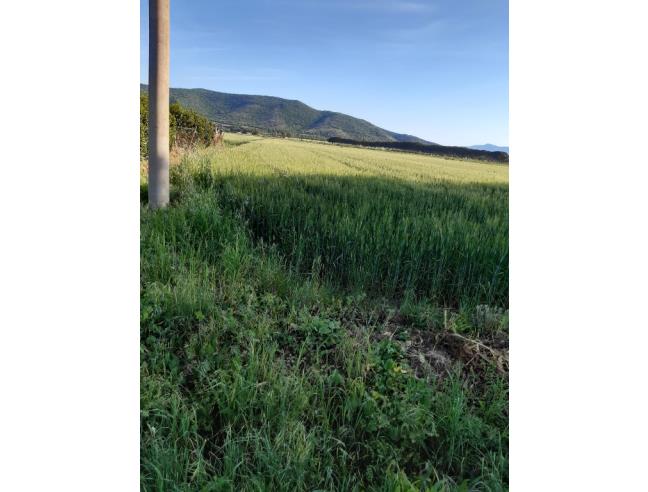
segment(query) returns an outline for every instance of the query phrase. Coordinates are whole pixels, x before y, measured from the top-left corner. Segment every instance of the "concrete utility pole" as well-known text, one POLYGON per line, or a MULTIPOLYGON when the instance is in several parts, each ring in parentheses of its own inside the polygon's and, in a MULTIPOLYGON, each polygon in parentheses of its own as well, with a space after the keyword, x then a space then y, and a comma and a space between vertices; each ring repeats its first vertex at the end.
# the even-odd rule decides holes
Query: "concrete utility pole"
POLYGON ((150 208, 159 208, 167 206, 169 202, 169 65, 170 39, 169 35, 170 15, 169 0, 149 0, 149 113, 148 117, 149 135, 148 199, 150 208))

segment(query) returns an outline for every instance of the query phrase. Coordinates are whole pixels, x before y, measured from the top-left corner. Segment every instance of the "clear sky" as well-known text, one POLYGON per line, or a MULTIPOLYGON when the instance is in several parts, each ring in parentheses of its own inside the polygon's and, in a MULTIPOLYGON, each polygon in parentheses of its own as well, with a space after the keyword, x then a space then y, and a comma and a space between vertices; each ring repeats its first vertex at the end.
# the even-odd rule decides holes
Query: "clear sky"
MULTIPOLYGON (((171 87, 201 88, 234 93, 268 95, 300 100, 316 109, 337 111, 361 118, 392 131, 411 134, 445 145, 470 145, 488 143, 508 146, 508 0, 190 0, 171 0, 171 87)), ((148 17, 148 0, 141 0, 141 82, 147 83, 148 17)))

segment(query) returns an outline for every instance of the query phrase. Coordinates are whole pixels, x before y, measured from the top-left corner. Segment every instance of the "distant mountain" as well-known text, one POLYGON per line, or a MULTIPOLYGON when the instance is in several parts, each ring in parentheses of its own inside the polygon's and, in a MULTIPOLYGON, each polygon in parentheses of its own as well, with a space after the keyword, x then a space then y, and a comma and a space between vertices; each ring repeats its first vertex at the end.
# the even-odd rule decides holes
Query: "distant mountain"
POLYGON ((509 147, 507 146, 499 146, 486 143, 488 144, 480 145, 476 145, 468 147, 468 148, 478 150, 482 150, 494 152, 504 152, 509 153, 509 147))
MULTIPOLYGON (((267 96, 230 94, 203 89, 193 89, 171 88, 170 93, 171 102, 178 102, 183 106, 194 110, 223 125, 238 129, 257 130, 261 132, 282 133, 297 136, 325 139, 335 137, 368 141, 414 142, 429 144, 433 143, 411 135, 395 133, 376 126, 367 121, 337 112, 317 110, 299 101, 267 96)), ((141 91, 148 91, 147 85, 141 84, 141 91)))

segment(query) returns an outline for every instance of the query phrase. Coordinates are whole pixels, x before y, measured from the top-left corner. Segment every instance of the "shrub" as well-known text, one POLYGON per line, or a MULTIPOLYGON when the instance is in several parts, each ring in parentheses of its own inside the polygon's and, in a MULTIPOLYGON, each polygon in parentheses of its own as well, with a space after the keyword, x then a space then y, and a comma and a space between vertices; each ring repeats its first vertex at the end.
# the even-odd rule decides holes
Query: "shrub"
POLYGON ((144 94, 140 94, 140 157, 142 158, 148 156, 148 97, 144 94))
MULTIPOLYGON (((215 131, 215 125, 205 117, 192 110, 182 107, 179 103, 175 102, 170 105, 169 123, 170 129, 170 147, 177 146, 184 147, 194 145, 210 145, 215 131)), ((145 94, 140 94, 140 157, 144 158, 148 157, 148 96, 145 94)))

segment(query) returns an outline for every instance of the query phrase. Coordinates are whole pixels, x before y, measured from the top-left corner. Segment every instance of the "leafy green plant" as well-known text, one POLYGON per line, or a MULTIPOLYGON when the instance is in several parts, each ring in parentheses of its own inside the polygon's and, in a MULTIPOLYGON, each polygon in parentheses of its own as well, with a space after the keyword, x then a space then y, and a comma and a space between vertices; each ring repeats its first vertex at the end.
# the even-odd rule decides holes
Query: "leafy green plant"
MULTIPOLYGON (((211 145, 216 126, 208 119, 194 111, 184 108, 177 102, 171 104, 169 108, 170 146, 205 145, 211 145)), ((145 159, 148 155, 148 94, 140 93, 140 157, 145 159)))

